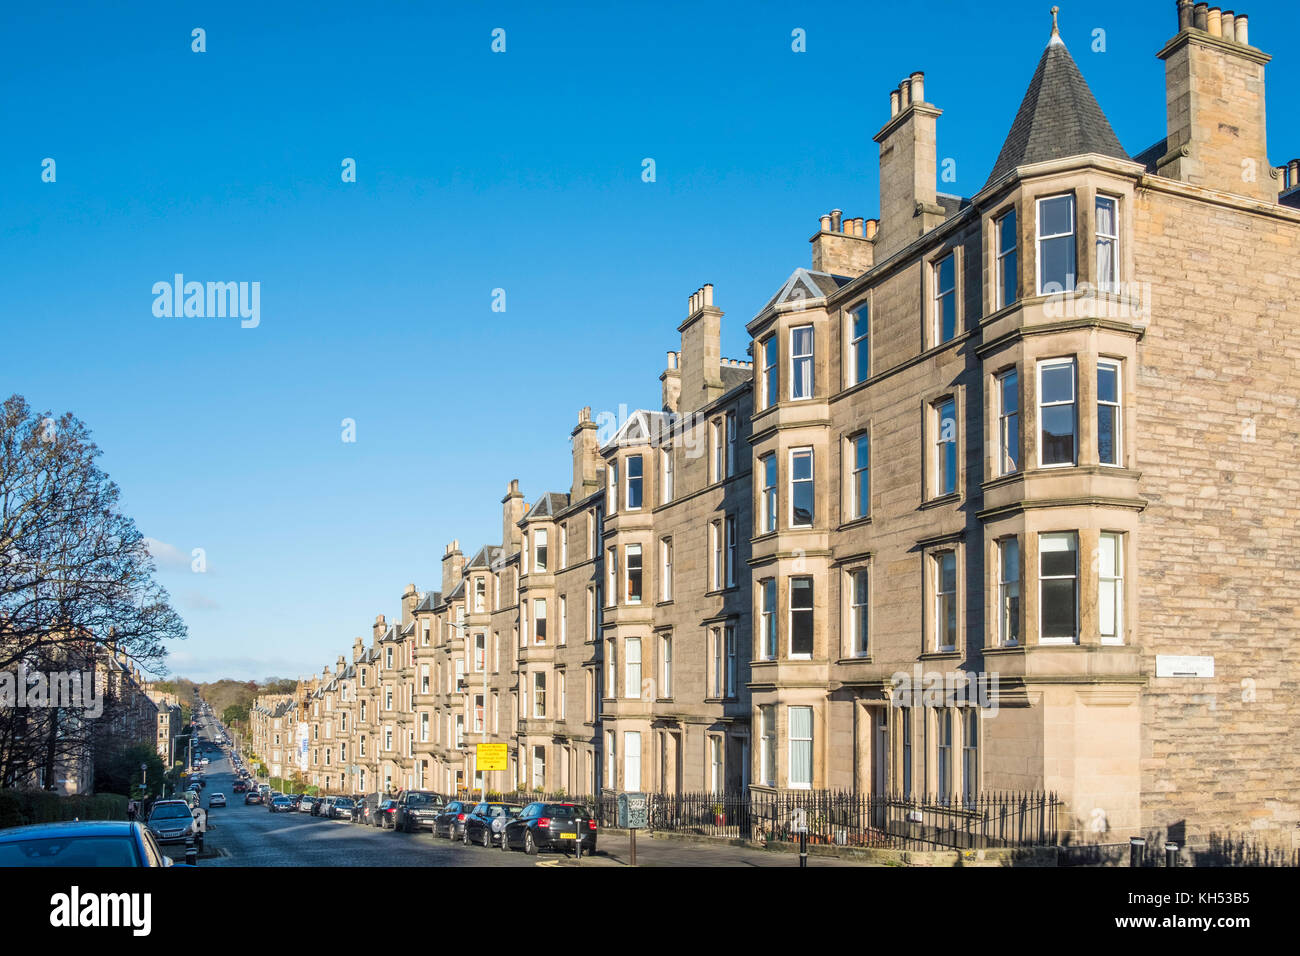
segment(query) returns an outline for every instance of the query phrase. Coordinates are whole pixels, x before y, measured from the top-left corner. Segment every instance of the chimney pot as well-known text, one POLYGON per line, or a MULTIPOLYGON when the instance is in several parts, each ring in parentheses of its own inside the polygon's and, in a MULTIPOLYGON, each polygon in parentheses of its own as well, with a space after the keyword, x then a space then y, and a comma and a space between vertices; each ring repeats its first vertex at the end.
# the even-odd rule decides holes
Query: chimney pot
POLYGON ((1223 10, 1221 16, 1221 27, 1223 39, 1231 40, 1235 40, 1235 24, 1233 11, 1227 10, 1223 10))
POLYGON ((704 305, 710 307, 713 305, 713 285, 710 283, 703 285, 704 305))
POLYGON ((910 79, 905 78, 899 85, 900 109, 905 111, 911 104, 911 86, 910 79))
POLYGON ((864 237, 869 240, 874 241, 876 237, 879 221, 878 219, 871 219, 866 221, 865 226, 864 237))
POLYGON ((1192 12, 1193 4, 1192 0, 1178 0, 1177 8, 1179 33, 1188 29, 1192 26, 1192 12))
POLYGON ((1295 187, 1300 181, 1300 159, 1293 159, 1288 163, 1289 183, 1289 187, 1295 187))
POLYGON ((838 209, 833 209, 830 215, 831 223, 831 231, 837 233, 841 232, 841 224, 842 210, 838 209))
POLYGON ((914 103, 924 103, 924 72, 918 71, 911 74, 911 85, 910 89, 911 93, 911 98, 914 103))
POLYGON ((1248 28, 1248 18, 1246 14, 1238 14, 1235 18, 1234 29, 1235 37, 1235 41, 1244 45, 1249 45, 1248 28))
POLYGON ((900 111, 900 95, 898 90, 895 89, 890 91, 890 112, 891 118, 897 116, 900 111))
POLYGON ((1222 22, 1221 9, 1217 7, 1212 7, 1207 12, 1207 32, 1212 36, 1222 36, 1222 22))
POLYGON ((831 224, 831 217, 828 213, 820 217, 820 232, 829 232, 831 224))
POLYGON ((1195 29, 1203 31, 1208 31, 1208 3, 1203 2, 1196 3, 1193 9, 1193 25, 1195 29))

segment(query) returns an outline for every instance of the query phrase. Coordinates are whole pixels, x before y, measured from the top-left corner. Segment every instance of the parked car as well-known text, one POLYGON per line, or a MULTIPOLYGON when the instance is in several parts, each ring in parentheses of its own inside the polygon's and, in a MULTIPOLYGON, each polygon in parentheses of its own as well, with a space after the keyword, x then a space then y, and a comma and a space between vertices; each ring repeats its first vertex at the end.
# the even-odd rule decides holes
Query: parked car
POLYGON ((291 794, 289 797, 296 811, 304 797, 304 794, 291 794))
POLYGON ((233 793, 245 793, 248 789, 247 785, 241 781, 236 781, 232 787, 233 793))
POLYGON ((369 803, 370 797, 363 795, 354 800, 351 819, 353 823, 367 823, 367 814, 370 805, 369 803))
POLYGON ((331 819, 352 819, 352 811, 355 805, 353 799, 345 796, 336 797, 331 801, 328 814, 322 814, 331 819))
POLYGON ((397 806, 395 799, 384 799, 378 806, 375 816, 375 822, 381 829, 394 828, 397 806))
POLYGON ((582 853, 594 853, 596 849, 597 826, 595 815, 589 808, 577 804, 536 802, 527 805, 518 817, 509 821, 504 829, 505 845, 510 849, 522 849, 529 854, 535 854, 542 849, 562 849, 567 854, 581 841, 582 853))
POLYGON ((276 797, 271 800, 268 806, 269 812, 293 812, 293 801, 286 796, 282 795, 276 797))
POLYGON ((258 791, 254 790, 247 791, 244 801, 246 805, 253 804, 261 804, 263 800, 262 794, 258 791))
POLYGON ((496 802, 484 802, 476 805, 466 818, 463 829, 463 841, 467 846, 471 843, 480 843, 484 848, 500 844, 502 833, 506 824, 510 820, 519 816, 523 809, 521 805, 496 802))
POLYGON ((298 812, 304 812, 311 813, 313 805, 317 800, 317 798, 310 796, 303 796, 297 807, 298 812))
POLYGON ((328 816, 328 810, 333 798, 328 796, 319 799, 314 803, 311 812, 311 816, 328 816))
POLYGON ((427 790, 407 790, 399 792, 396 798, 396 805, 394 825, 395 829, 405 832, 417 832, 423 828, 432 828, 434 820, 446 805, 441 795, 427 790))
POLYGON ((223 808, 227 806, 226 797, 223 793, 213 793, 209 799, 209 809, 216 807, 221 807, 223 808))
POLYGON ((163 800, 155 802, 146 823, 158 844, 179 843, 183 844, 193 838, 200 850, 202 846, 202 833, 198 830, 189 804, 183 800, 163 800))
POLYGON ((30 825, 0 830, 0 868, 21 867, 164 867, 173 865, 172 859, 164 855, 156 839, 147 826, 137 822, 113 821, 77 821, 30 825))
POLYGON ((433 832, 435 836, 445 836, 450 839, 457 839, 461 837, 465 820, 474 807, 473 802, 463 801, 451 801, 433 819, 433 832))

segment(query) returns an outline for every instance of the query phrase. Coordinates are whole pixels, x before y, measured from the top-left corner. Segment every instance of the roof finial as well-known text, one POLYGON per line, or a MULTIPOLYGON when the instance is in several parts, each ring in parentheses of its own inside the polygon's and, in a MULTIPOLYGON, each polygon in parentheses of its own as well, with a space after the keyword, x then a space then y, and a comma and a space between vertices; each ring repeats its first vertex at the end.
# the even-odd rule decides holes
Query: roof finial
POLYGON ((1052 27, 1051 36, 1049 40, 1049 45, 1054 44, 1064 44, 1060 36, 1058 20, 1059 6, 1054 6, 1051 8, 1052 20, 1052 27))

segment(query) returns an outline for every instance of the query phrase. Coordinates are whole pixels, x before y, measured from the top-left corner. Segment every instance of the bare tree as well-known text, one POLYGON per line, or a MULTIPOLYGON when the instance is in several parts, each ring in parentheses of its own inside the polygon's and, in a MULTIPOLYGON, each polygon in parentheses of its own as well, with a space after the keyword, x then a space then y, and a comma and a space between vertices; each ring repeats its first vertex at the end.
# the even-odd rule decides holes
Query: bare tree
MULTIPOLYGON (((154 672, 163 671, 167 640, 185 638, 187 628, 154 578, 155 565, 133 520, 119 511, 119 490, 97 463, 100 453, 84 423, 68 412, 59 417, 33 411, 21 396, 13 395, 0 406, 0 669, 8 670, 25 663, 30 669, 57 669, 98 658, 97 648, 130 660, 154 672)), ((54 707, 39 713, 0 712, 0 786, 89 746, 91 736, 82 719, 54 707)))

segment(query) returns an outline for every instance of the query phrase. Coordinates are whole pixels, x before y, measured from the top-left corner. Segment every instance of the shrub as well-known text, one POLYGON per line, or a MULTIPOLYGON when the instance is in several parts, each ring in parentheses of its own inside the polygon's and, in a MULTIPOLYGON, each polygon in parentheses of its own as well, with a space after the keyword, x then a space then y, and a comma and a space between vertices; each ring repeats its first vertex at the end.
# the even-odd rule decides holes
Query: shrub
POLYGON ((66 796, 46 791, 19 789, 0 789, 0 828, 73 820, 127 820, 127 798, 116 794, 92 794, 66 796))

